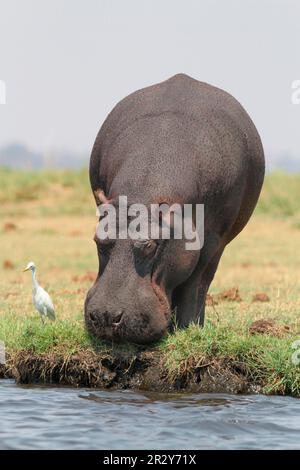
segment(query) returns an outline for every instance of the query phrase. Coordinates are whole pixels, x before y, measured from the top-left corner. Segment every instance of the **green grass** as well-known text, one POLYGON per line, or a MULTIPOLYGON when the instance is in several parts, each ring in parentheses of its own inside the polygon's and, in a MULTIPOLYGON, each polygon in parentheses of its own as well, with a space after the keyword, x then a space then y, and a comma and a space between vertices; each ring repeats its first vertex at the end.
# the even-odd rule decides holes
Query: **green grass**
MULTIPOLYGON (((0 214, 5 215, 19 214, 19 208, 26 210, 26 203, 36 201, 38 202, 37 215, 43 217, 51 216, 83 214, 85 205, 89 202, 91 211, 93 200, 89 184, 87 169, 77 170, 18 171, 0 167, 0 214)), ((283 172, 275 172, 266 176, 262 193, 256 209, 256 214, 269 215, 273 217, 284 218, 296 216, 299 224, 300 218, 300 207, 298 202, 300 198, 300 174, 287 174, 283 172)), ((31 209, 35 207, 28 205, 31 209)))
POLYGON ((71 214, 84 214, 88 202, 91 206, 92 198, 88 178, 88 173, 87 169, 75 171, 65 170, 58 171, 54 170, 36 171, 18 171, 5 168, 0 168, 0 215, 10 215, 10 216, 23 214, 34 215, 45 217, 53 215, 57 216, 71 214))
MULTIPOLYGON (((233 365, 247 375, 250 383, 263 385, 263 392, 268 393, 290 394, 296 396, 300 396, 300 368, 292 363, 291 358, 293 351, 291 344, 297 339, 296 335, 290 334, 284 337, 252 335, 244 328, 240 331, 233 327, 219 325, 215 326, 208 320, 204 328, 192 324, 186 330, 177 330, 174 334, 170 334, 155 346, 159 353, 164 367, 172 383, 182 375, 185 368, 187 373, 196 368, 219 360, 225 365, 233 365)), ((133 345, 113 345, 92 339, 87 333, 80 318, 74 321, 66 320, 60 320, 42 325, 38 318, 32 317, 16 322, 15 314, 11 313, 3 317, 0 323, 0 338, 5 338, 6 348, 11 353, 22 351, 29 351, 37 356, 47 353, 55 353, 66 357, 84 351, 97 352, 101 355, 108 354, 123 356, 135 355, 139 348, 133 345)))
POLYGON ((300 395, 300 368, 292 363, 291 357, 293 352, 292 343, 298 337, 293 335, 282 338, 266 335, 252 335, 246 330, 239 332, 232 328, 221 326, 215 327, 208 321, 203 329, 191 324, 186 330, 177 331, 174 335, 169 335, 163 343, 163 351, 166 368, 173 378, 180 376, 183 366, 192 362, 194 366, 204 364, 211 360, 223 359, 227 363, 232 362, 243 369, 254 383, 261 383, 265 392, 296 395, 300 395))
POLYGON ((30 200, 45 197, 47 189, 54 185, 58 185, 64 188, 71 188, 80 192, 89 192, 88 171, 85 169, 75 171, 67 170, 19 171, 1 167, 0 170, 0 185, 1 189, 0 194, 0 201, 5 202, 14 201, 14 202, 30 200))
POLYGON ((32 315, 22 319, 17 319, 13 311, 1 317, 0 328, 0 338, 5 338, 5 345, 8 352, 13 353, 21 351, 30 351, 35 354, 55 353, 67 356, 85 351, 98 352, 100 353, 111 352, 114 348, 116 353, 134 354, 138 350, 138 346, 128 344, 114 345, 94 338, 89 335, 84 327, 82 315, 74 316, 74 320, 59 319, 54 322, 46 321, 43 325, 37 315, 32 315))
POLYGON ((53 351, 53 352, 69 354, 80 351, 81 349, 92 348, 92 343, 89 337, 85 331, 80 321, 60 320, 52 323, 48 322, 43 326, 38 316, 25 318, 21 320, 17 320, 13 311, 2 317, 0 325, 0 337, 5 339, 6 348, 10 351, 17 351, 25 349, 39 354, 53 351))
POLYGON ((266 176, 263 189, 256 211, 258 214, 269 215, 280 218, 285 218, 293 216, 297 216, 300 217, 300 207, 299 203, 300 199, 300 174, 288 174, 281 172, 276 172, 266 176))
MULTIPOLYGON (((69 170, 21 171, 0 168, 0 216, 5 217, 23 217, 21 216, 44 218, 66 216, 92 215, 95 211, 94 202, 89 185, 87 169, 73 171, 69 170)), ((300 229, 300 208, 299 204, 300 196, 300 174, 287 174, 280 171, 266 176, 264 186, 255 213, 265 217, 289 220, 294 228, 300 229)))

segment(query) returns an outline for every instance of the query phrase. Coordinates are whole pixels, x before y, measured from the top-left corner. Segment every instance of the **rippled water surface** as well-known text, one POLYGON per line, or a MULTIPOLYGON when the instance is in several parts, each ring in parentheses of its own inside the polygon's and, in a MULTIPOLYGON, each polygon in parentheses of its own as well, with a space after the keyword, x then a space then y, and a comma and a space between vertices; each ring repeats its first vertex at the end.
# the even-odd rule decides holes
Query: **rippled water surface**
POLYGON ((12 381, 0 379, 0 449, 9 449, 162 449, 215 448, 219 449, 292 448, 300 449, 300 400, 288 397, 239 396, 212 394, 166 394, 126 391, 96 391, 59 387, 18 386, 12 381))

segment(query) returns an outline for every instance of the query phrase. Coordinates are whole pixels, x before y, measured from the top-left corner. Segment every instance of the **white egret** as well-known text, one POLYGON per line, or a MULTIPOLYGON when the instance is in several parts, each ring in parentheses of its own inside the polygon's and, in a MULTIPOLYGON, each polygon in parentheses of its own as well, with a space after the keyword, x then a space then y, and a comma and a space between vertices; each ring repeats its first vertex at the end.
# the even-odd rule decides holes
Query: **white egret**
POLYGON ((36 309, 40 313, 41 318, 43 324, 46 316, 51 320, 55 321, 55 312, 54 308, 53 303, 49 295, 38 283, 36 277, 36 267, 34 262, 29 262, 23 272, 30 270, 32 274, 32 280, 33 286, 32 293, 33 303, 36 309))

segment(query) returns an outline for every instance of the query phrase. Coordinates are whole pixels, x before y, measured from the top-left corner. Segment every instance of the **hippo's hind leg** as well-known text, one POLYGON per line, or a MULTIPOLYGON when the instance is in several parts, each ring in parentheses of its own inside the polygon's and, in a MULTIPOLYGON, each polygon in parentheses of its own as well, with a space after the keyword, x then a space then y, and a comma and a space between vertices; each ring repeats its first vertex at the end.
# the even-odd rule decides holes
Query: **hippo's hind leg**
POLYGON ((202 325, 204 324, 205 308, 205 301, 208 289, 214 277, 219 261, 225 246, 221 246, 219 237, 215 236, 212 236, 202 249, 198 265, 193 273, 187 281, 176 288, 173 295, 173 307, 176 308, 176 322, 179 327, 184 327, 192 322, 196 322, 202 325))

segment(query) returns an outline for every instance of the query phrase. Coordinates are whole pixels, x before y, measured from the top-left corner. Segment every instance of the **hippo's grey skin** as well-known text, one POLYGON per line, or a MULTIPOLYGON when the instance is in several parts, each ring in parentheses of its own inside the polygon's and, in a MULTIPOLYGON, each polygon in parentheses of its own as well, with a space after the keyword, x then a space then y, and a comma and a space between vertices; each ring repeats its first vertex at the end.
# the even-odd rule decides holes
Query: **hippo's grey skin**
POLYGON ((98 278, 88 294, 85 305, 85 319, 88 330, 97 337, 141 343, 148 343, 159 339, 167 330, 170 323, 171 313, 176 308, 176 319, 179 326, 183 327, 194 321, 204 323, 205 298, 225 247, 243 228, 252 214, 261 190, 264 176, 264 154, 260 138, 252 121, 240 104, 229 94, 219 89, 191 78, 181 73, 163 82, 135 92, 121 101, 108 116, 95 140, 90 163, 90 180, 94 194, 102 194, 102 198, 95 197, 97 202, 115 201, 119 195, 128 195, 128 204, 135 202, 146 204, 165 202, 170 203, 205 203, 205 239, 203 248, 199 251, 186 251, 185 240, 170 240, 163 243, 152 241, 144 249, 135 245, 131 239, 117 240, 109 246, 96 239, 100 267, 98 278))

